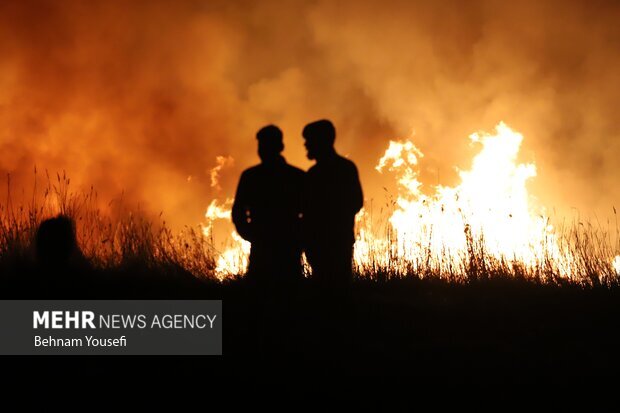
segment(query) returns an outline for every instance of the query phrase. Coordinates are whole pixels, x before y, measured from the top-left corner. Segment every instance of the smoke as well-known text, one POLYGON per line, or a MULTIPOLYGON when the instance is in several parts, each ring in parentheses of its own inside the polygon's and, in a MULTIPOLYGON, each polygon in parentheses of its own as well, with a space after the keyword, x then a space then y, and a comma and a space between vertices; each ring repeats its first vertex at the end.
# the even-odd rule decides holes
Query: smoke
POLYGON ((619 168, 620 130, 616 115, 620 104, 620 5, 613 1, 436 1, 200 1, 39 1, 0 2, 0 172, 12 174, 14 187, 28 189, 35 164, 39 170, 65 170, 76 186, 95 186, 103 203, 122 193, 153 215, 164 210, 166 219, 176 226, 199 223, 212 197, 232 195, 241 170, 257 162, 255 132, 267 123, 277 123, 285 133, 285 155, 290 162, 308 168, 300 134, 305 123, 324 117, 332 119, 338 129, 337 149, 358 163, 367 196, 381 200, 385 180, 373 168, 390 139, 412 136, 425 155, 421 179, 428 184, 452 184, 457 176, 453 166, 466 167, 476 149, 469 146, 467 135, 481 129, 489 130, 501 120, 525 135, 523 160, 537 162, 539 175, 532 190, 547 205, 598 212, 620 204, 619 168), (211 185, 212 168, 218 166, 217 156, 235 158, 218 169, 218 185, 211 185))

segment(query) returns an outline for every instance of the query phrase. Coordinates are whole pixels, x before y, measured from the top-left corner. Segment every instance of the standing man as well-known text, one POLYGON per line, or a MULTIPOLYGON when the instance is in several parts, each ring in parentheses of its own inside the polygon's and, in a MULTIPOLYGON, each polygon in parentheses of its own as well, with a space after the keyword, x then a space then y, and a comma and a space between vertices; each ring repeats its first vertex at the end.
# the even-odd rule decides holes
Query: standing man
POLYGON ((305 126, 302 133, 307 151, 307 157, 317 163, 307 171, 304 201, 304 225, 307 257, 313 272, 313 278, 323 284, 344 287, 349 284, 352 278, 352 268, 355 216, 363 206, 363 195, 357 168, 353 162, 337 154, 334 147, 335 135, 335 128, 329 120, 319 120, 305 126))
POLYGON ((256 135, 258 142, 258 153, 261 163, 244 171, 239 182, 232 210, 232 219, 237 231, 243 238, 251 243, 251 248, 247 278, 263 283, 293 281, 302 277, 301 258, 302 249, 301 240, 301 217, 303 185, 305 172, 288 164, 281 154, 284 148, 281 130, 272 124, 261 129, 256 135))

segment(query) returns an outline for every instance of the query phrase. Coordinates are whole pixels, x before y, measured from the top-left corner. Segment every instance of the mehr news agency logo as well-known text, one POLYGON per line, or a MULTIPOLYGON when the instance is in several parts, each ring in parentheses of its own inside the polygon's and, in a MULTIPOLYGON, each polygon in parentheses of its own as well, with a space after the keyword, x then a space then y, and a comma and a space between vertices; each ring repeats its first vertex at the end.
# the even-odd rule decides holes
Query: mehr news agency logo
MULTIPOLYGON (((58 330, 119 330, 150 329, 155 330, 214 329, 217 314, 166 314, 162 315, 130 314, 101 314, 97 315, 92 311, 35 311, 33 313, 33 329, 58 330)), ((51 336, 45 338, 39 335, 34 335, 34 347, 127 347, 127 339, 124 335, 114 338, 102 338, 91 335, 86 335, 82 338, 55 338, 51 336)))

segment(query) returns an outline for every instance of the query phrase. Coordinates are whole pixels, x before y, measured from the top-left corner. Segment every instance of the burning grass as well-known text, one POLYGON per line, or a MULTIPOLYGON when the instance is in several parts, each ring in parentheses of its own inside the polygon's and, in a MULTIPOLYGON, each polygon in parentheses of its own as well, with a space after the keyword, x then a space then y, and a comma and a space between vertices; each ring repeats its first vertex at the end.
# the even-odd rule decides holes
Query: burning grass
POLYGON ((28 270, 35 264, 34 240, 37 228, 43 220, 60 214, 69 217, 75 222, 77 239, 81 252, 96 271, 115 271, 131 268, 138 268, 143 272, 167 273, 188 272, 200 279, 208 279, 213 276, 215 254, 210 243, 202 234, 199 228, 186 227, 181 233, 175 234, 167 226, 161 215, 156 218, 150 218, 138 209, 133 210, 124 205, 123 198, 110 202, 106 214, 100 209, 96 191, 92 188, 85 192, 70 191, 70 179, 64 174, 57 174, 54 179, 46 173, 44 188, 40 189, 38 175, 36 169, 32 198, 28 204, 14 205, 12 198, 10 177, 8 177, 6 202, 0 205, 0 271, 5 274, 28 270))
MULTIPOLYGON (((38 191, 39 180, 36 172, 32 199, 28 204, 13 205, 9 177, 6 202, 0 205, 0 269, 3 274, 13 274, 32 267, 34 260, 34 239, 38 225, 45 219, 60 214, 70 217, 74 220, 80 249, 96 271, 114 271, 139 268, 144 273, 189 273, 199 279, 217 281, 234 279, 239 274, 225 273, 226 265, 240 258, 235 255, 225 256, 225 249, 215 249, 213 239, 205 229, 208 224, 194 228, 187 227, 176 235, 167 225, 161 216, 149 219, 138 210, 131 210, 123 204, 123 197, 110 203, 109 213, 104 213, 99 209, 96 191, 92 188, 86 192, 71 192, 70 179, 63 174, 58 174, 53 178, 46 174, 42 190, 38 191)), ((465 229, 466 248, 457 261, 448 253, 444 261, 438 260, 430 244, 433 240, 431 231, 426 243, 416 244, 419 256, 403 255, 398 235, 389 220, 398 206, 395 202, 389 202, 375 214, 370 204, 358 217, 356 252, 356 271, 359 278, 377 282, 405 278, 435 279, 458 283, 497 279, 519 279, 541 284, 575 284, 585 286, 616 286, 620 277, 617 254, 620 249, 618 223, 613 232, 591 223, 573 222, 554 231, 556 245, 571 256, 572 273, 570 277, 559 271, 553 256, 544 256, 534 265, 500 257, 487 250, 483 233, 476 237, 465 229)), ((227 219, 225 213, 220 213, 218 219, 227 219)), ((239 262, 235 268, 243 268, 244 262, 239 262)))
MULTIPOLYGON (((418 180, 418 164, 423 155, 411 141, 393 141, 377 165, 376 171, 393 173, 399 185, 398 195, 388 195, 388 201, 376 212, 372 201, 358 214, 355 250, 355 267, 358 277, 372 281, 406 278, 437 279, 453 283, 498 279, 517 279, 539 284, 595 286, 615 287, 620 279, 620 231, 615 207, 614 220, 606 225, 579 220, 553 225, 550 219, 527 192, 526 183, 537 174, 535 164, 517 164, 516 159, 523 137, 501 122, 493 134, 476 133, 470 136, 472 143, 481 145, 481 150, 473 160, 471 169, 459 172, 461 183, 454 187, 435 186, 432 193, 422 191, 423 184, 418 180)), ((42 189, 36 168, 30 202, 14 205, 8 176, 6 201, 0 205, 0 268, 3 274, 18 273, 35 261, 33 243, 37 228, 44 219, 60 214, 70 217, 76 224, 77 239, 83 255, 97 271, 136 269, 145 274, 190 274, 197 279, 219 281, 237 278, 246 268, 249 245, 233 231, 221 248, 216 248, 213 233, 214 222, 221 219, 229 224, 231 199, 219 204, 215 199, 207 209, 205 223, 173 233, 161 216, 149 217, 138 209, 128 208, 122 198, 110 202, 105 213, 100 209, 96 191, 71 192, 69 179, 64 173, 51 177, 46 173, 42 189)))
MULTIPOLYGON (((611 285, 617 283, 620 258, 620 239, 616 211, 614 207, 615 227, 609 221, 606 226, 578 220, 557 224, 528 192, 527 183, 536 176, 536 164, 517 162, 523 136, 500 121, 493 133, 478 132, 470 135, 471 144, 479 149, 468 170, 457 169, 461 183, 452 187, 439 185, 427 188, 419 179, 419 165, 424 155, 411 140, 392 141, 375 169, 398 183, 398 193, 389 195, 386 203, 375 215, 372 201, 357 215, 357 231, 355 247, 355 266, 360 277, 379 279, 408 277, 437 278, 459 283, 500 277, 521 278, 538 283, 594 285, 611 285)), ((245 266, 248 246, 232 231, 232 245, 219 254, 216 272, 219 277, 237 273, 245 266)), ((229 219, 231 199, 223 203, 212 202, 206 214, 207 224, 205 233, 210 234, 214 220, 229 219)))
POLYGON ((461 183, 452 187, 438 185, 424 191, 424 186, 419 180, 418 164, 424 155, 410 140, 392 141, 376 168, 379 173, 389 172, 395 175, 399 186, 399 192, 392 202, 386 231, 375 231, 372 219, 364 220, 363 213, 358 224, 364 231, 358 236, 356 262, 361 272, 374 273, 368 268, 386 268, 401 276, 413 273, 422 276, 437 276, 452 281, 464 281, 504 276, 526 279, 541 283, 560 283, 569 282, 586 285, 610 285, 616 283, 620 274, 614 266, 620 251, 620 235, 616 211, 614 207, 615 228, 608 221, 607 226, 576 220, 568 224, 563 220, 558 226, 546 211, 528 191, 527 183, 537 175, 536 164, 518 162, 518 154, 524 137, 501 121, 492 133, 478 132, 470 135, 471 145, 479 149, 468 170, 457 169, 461 183))
POLYGON ((358 220, 358 233, 356 245, 356 270, 361 276, 380 281, 395 278, 405 278, 413 275, 419 278, 436 278, 456 283, 497 279, 517 279, 539 284, 595 286, 616 287, 620 281, 619 252, 620 233, 617 223, 613 229, 603 227, 600 223, 584 222, 576 220, 561 225, 553 231, 553 250, 542 243, 535 259, 526 262, 517 255, 497 254, 489 249, 484 233, 474 236, 466 220, 460 229, 465 242, 465 248, 455 253, 445 246, 436 251, 433 246, 433 229, 428 227, 427 238, 416 240, 411 249, 403 252, 405 245, 391 225, 384 219, 373 220, 372 214, 362 214, 358 220), (377 238, 373 229, 378 227, 384 233, 384 237, 377 238))

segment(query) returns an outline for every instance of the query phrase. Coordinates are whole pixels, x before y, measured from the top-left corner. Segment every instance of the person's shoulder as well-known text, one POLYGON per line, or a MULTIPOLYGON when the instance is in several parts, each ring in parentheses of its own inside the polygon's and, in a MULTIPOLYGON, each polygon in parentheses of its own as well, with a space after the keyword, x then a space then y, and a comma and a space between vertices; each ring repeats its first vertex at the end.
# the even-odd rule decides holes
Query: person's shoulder
POLYGON ((320 167, 316 163, 310 167, 306 173, 307 174, 312 174, 316 172, 320 167))
POLYGON ((260 164, 253 166, 246 169, 242 172, 241 177, 241 178, 245 178, 247 179, 252 177, 256 175, 256 174, 260 174, 261 168, 262 170, 262 166, 263 165, 260 164))
POLYGON ((341 167, 346 168, 353 171, 357 171, 357 167, 355 163, 349 159, 344 157, 340 155, 338 155, 338 161, 341 167))
POLYGON ((286 166, 287 169, 292 175, 301 176, 305 175, 306 172, 299 168, 294 166, 287 163, 286 166))

